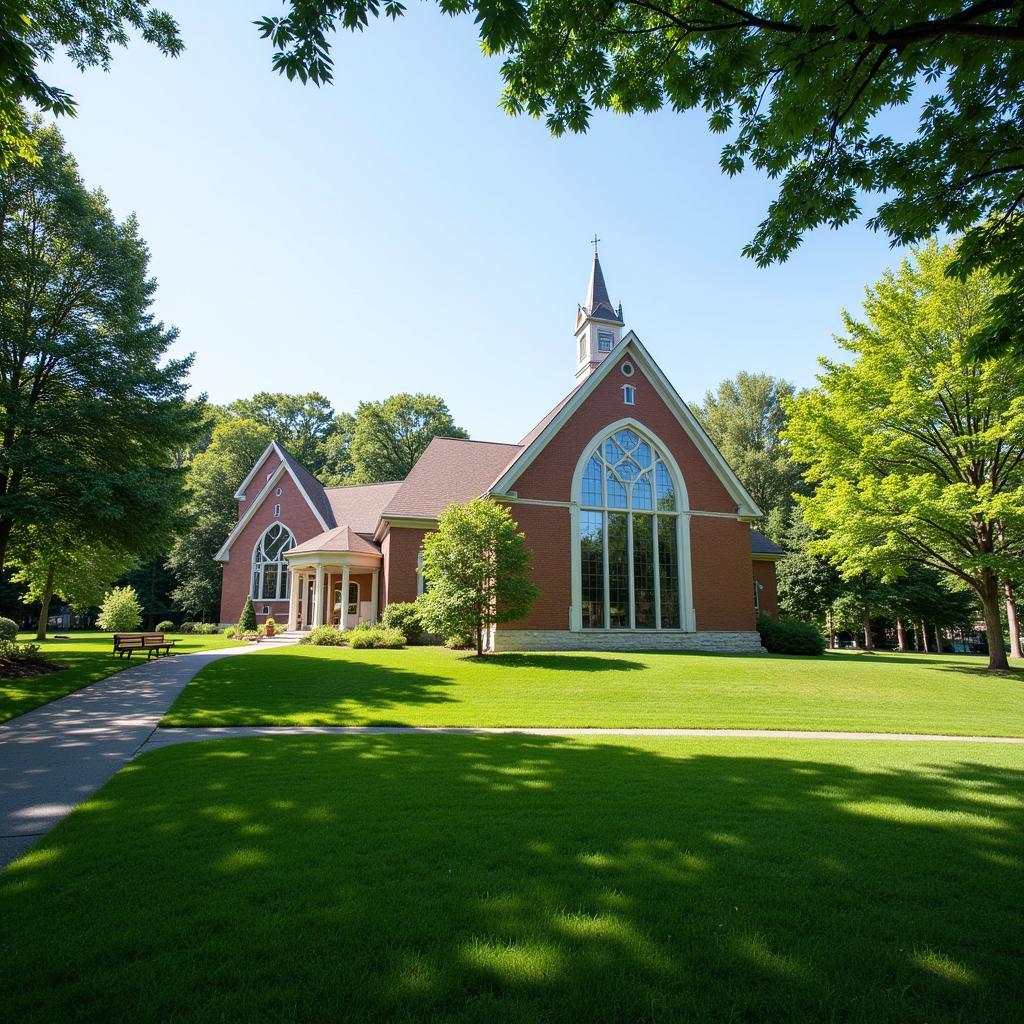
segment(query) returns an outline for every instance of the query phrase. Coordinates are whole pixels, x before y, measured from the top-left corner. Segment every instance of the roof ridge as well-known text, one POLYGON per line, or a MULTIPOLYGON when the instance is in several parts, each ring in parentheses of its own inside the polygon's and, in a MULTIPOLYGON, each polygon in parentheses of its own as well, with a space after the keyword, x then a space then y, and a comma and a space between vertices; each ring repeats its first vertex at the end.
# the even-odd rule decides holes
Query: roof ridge
POLYGON ((322 485, 325 490, 330 490, 353 489, 359 487, 368 487, 381 486, 395 484, 400 484, 404 481, 399 479, 397 480, 379 481, 363 483, 359 483, 332 485, 322 485))

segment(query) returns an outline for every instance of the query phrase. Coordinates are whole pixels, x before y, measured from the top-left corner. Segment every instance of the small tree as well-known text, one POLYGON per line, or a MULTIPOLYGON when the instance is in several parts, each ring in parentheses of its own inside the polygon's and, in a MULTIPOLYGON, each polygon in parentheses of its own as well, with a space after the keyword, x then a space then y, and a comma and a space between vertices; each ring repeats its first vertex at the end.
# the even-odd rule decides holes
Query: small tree
POLYGON ((100 614, 97 619, 97 624, 101 630, 108 632, 128 632, 138 628, 142 620, 142 610, 136 591, 130 586, 113 588, 104 597, 100 614))
POLYGON ((255 611, 251 596, 248 596, 238 621, 238 627, 240 631, 253 631, 257 627, 255 611))
POLYGON ((530 579, 531 554, 508 509, 489 499, 475 499, 464 505, 453 504, 441 515, 437 532, 426 536, 424 543, 423 576, 427 591, 421 599, 423 621, 428 630, 447 636, 465 634, 476 636, 477 655, 482 655, 484 634, 495 624, 524 617, 539 593, 530 579))

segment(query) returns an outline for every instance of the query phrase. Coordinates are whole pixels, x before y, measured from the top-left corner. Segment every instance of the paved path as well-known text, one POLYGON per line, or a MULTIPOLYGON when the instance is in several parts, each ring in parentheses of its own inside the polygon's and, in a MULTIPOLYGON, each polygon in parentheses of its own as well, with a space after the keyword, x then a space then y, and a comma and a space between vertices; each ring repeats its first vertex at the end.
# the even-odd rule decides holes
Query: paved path
POLYGON ((718 737, 812 740, 878 740, 1024 744, 1024 737, 961 736, 933 734, 745 729, 619 728, 464 727, 332 726, 239 726, 235 727, 191 727, 158 729, 152 733, 140 752, 175 744, 210 740, 290 735, 395 735, 410 734, 431 735, 515 734, 574 737, 621 736, 634 737, 718 737))
POLYGON ((0 868, 12 861, 133 758, 158 725, 159 720, 193 676, 211 662, 227 656, 255 653, 249 646, 163 658, 138 664, 0 725, 0 868))

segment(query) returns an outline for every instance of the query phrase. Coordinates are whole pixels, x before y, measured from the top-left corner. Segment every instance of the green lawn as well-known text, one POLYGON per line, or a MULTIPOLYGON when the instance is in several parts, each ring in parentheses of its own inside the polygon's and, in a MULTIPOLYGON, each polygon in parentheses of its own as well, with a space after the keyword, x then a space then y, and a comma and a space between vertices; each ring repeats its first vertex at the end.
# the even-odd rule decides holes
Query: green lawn
MULTIPOLYGON (((136 654, 130 661, 112 656, 112 635, 105 633, 70 633, 70 639, 49 639, 38 643, 45 653, 66 667, 63 671, 16 679, 0 679, 0 723, 121 670, 146 659, 136 654)), ((174 650, 179 653, 216 649, 237 644, 219 635, 206 636, 178 636, 174 650)), ((19 634, 18 640, 36 643, 32 634, 19 634)))
POLYGON ((396 651, 358 651, 342 648, 291 647, 271 651, 256 658, 230 658, 208 666, 186 688, 161 724, 170 726, 249 724, 395 724, 440 726, 631 727, 717 727, 921 732, 1024 736, 1024 666, 1005 677, 986 674, 983 658, 944 656, 841 653, 818 658, 663 653, 499 655, 480 659, 439 648, 412 648, 396 651))
POLYGON ((917 1024, 1018 1022, 1024 997, 1024 749, 1007 745, 773 740, 603 739, 599 742, 516 735, 288 737, 184 745, 148 754, 122 772, 0 878, 0 1004, 10 1021, 477 1021, 761 1021, 917 1024))

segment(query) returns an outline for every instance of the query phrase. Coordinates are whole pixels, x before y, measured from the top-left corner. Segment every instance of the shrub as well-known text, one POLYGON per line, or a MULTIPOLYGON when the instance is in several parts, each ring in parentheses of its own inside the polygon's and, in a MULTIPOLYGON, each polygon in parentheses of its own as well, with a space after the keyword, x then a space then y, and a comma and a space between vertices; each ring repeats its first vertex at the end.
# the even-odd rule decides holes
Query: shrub
POLYGON ((255 630, 256 626, 256 615, 251 596, 246 599, 238 624, 239 628, 245 631, 255 630))
POLYGON ((341 646, 345 641, 345 635, 336 627, 332 625, 321 625, 313 628, 301 642, 317 646, 341 646))
POLYGON ((220 632, 219 626, 214 623, 195 623, 193 631, 194 633, 200 635, 214 635, 220 632))
POLYGON ((259 642, 262 638, 262 634, 255 630, 245 630, 237 632, 237 638, 241 640, 259 642))
POLYGON ((156 632, 161 632, 165 633, 174 631, 174 623, 169 620, 164 620, 156 624, 155 629, 156 632))
POLYGON ((136 591, 130 586, 111 589, 104 597, 100 613, 97 619, 97 624, 101 630, 108 632, 129 632, 137 629, 142 621, 142 610, 136 591))
POLYGON ((0 640, 9 641, 15 640, 18 629, 17 624, 11 619, 4 617, 0 617, 0 640))
POLYGON ((387 605, 380 618, 380 623, 382 627, 398 629, 403 635, 407 644, 415 645, 421 642, 424 629, 418 605, 412 602, 398 602, 387 605))
POLYGON ((187 635, 194 633, 197 623, 190 621, 185 621, 178 625, 176 632, 178 633, 187 635))
POLYGON ((232 626, 228 626, 223 630, 223 634, 225 637, 230 639, 235 637, 237 632, 236 627, 232 626))
POLYGON ((444 646, 451 649, 461 650, 475 647, 476 643, 475 636, 464 634, 459 634, 444 638, 444 646))
POLYGON ((49 662, 49 658, 43 654, 39 645, 31 643, 20 643, 5 637, 0 639, 0 661, 9 665, 15 665, 29 663, 42 663, 49 662))
POLYGON ((350 646, 355 649, 397 649, 405 646, 406 639, 402 632, 394 627, 375 626, 371 628, 353 630, 349 637, 350 646))
POLYGON ((758 615, 757 627, 761 637, 761 642, 768 651, 774 653, 805 655, 822 655, 825 650, 825 640, 817 628, 810 624, 792 618, 775 619, 765 615, 758 615))

